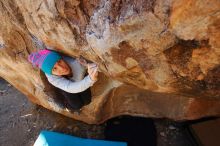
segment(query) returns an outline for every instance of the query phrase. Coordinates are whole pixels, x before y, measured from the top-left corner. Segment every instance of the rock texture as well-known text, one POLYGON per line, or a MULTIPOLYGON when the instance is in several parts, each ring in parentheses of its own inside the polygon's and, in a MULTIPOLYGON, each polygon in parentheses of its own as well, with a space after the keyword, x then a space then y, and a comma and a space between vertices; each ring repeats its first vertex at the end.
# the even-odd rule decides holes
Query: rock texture
POLYGON ((120 0, 48 0, 0 0, 0 16, 1 20, 0 27, 0 75, 28 97, 33 102, 70 117, 89 123, 100 123, 110 118, 120 115, 130 115, 148 117, 165 117, 177 120, 195 119, 207 116, 220 116, 220 110, 220 0, 180 0, 176 1, 168 0, 130 0, 126 1, 120 0), (60 105, 58 99, 62 98, 53 86, 49 84, 44 75, 39 69, 33 67, 27 60, 28 54, 42 48, 42 46, 73 57, 81 55, 87 59, 97 63, 100 68, 99 80, 92 88, 92 102, 83 108, 82 114, 76 115, 63 110, 60 105), (43 42, 41 47, 35 43, 35 40, 43 42))

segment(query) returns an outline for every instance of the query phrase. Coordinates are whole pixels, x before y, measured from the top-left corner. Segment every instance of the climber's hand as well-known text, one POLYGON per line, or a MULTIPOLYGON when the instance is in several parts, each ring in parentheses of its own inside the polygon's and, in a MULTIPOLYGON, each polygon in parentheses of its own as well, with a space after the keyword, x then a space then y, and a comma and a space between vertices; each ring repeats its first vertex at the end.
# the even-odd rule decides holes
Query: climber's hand
POLYGON ((82 65, 86 67, 88 66, 88 64, 86 60, 81 56, 78 58, 77 57, 77 61, 82 65))
POLYGON ((88 63, 88 73, 90 77, 93 81, 96 81, 98 78, 98 66, 94 63, 88 63))

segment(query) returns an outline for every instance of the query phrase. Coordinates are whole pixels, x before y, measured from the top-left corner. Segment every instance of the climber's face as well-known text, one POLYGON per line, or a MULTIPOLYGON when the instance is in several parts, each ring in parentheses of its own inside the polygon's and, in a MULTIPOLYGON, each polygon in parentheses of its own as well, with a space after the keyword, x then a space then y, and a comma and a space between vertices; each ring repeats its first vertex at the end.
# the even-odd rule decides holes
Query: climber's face
POLYGON ((52 74, 55 75, 61 76, 62 75, 66 75, 70 74, 71 70, 68 64, 62 59, 61 59, 57 61, 52 70, 52 74))

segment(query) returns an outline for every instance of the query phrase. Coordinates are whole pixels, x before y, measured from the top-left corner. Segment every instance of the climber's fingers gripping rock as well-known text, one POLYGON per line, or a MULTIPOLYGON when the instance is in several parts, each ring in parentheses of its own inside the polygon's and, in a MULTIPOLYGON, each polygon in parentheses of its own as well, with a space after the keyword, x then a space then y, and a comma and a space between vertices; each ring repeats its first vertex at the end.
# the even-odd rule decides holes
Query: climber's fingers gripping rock
POLYGON ((98 68, 97 64, 93 63, 88 63, 88 73, 91 79, 95 81, 98 79, 98 68))
POLYGON ((86 67, 87 67, 88 63, 87 62, 84 58, 80 56, 81 57, 77 58, 77 61, 82 65, 86 67))

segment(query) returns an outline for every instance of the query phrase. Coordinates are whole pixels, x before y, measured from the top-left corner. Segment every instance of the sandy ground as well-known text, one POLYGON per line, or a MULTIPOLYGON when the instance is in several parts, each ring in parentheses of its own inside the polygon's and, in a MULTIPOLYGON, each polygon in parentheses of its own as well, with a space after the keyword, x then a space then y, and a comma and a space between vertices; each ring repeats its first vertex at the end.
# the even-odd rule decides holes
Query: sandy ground
MULTIPOLYGON (((48 110, 40 106, 33 104, 20 92, 4 80, 0 78, 0 146, 28 146, 33 145, 39 134, 41 130, 47 130, 60 132, 76 136, 87 138, 104 139, 104 133, 105 123, 101 125, 89 125, 66 117, 57 113, 48 110)), ((188 139, 183 127, 179 126, 179 123, 174 122, 169 120, 159 119, 155 119, 155 123, 157 131, 158 138, 158 146, 191 146, 188 139)))

